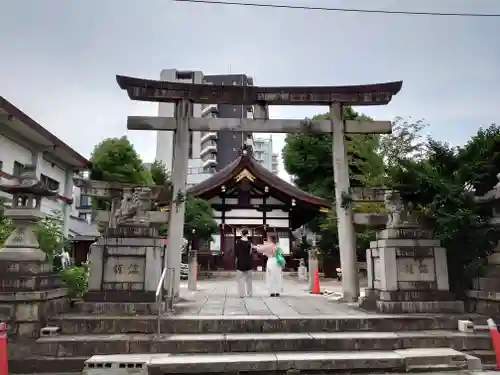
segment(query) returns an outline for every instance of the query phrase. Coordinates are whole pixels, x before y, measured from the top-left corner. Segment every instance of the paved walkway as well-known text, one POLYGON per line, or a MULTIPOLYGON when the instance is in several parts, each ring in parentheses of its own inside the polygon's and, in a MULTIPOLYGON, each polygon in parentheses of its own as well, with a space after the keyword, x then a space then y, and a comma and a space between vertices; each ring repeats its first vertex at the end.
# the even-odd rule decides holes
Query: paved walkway
POLYGON ((176 304, 176 314, 183 315, 216 316, 222 315, 227 316, 241 316, 245 315, 260 316, 294 317, 307 316, 330 315, 350 315, 354 314, 364 316, 369 315, 347 304, 336 301, 341 295, 341 285, 335 281, 324 282, 322 289, 333 293, 326 295, 311 295, 308 291, 308 282, 299 282, 289 277, 284 278, 283 292, 280 297, 269 297, 262 274, 255 274, 253 284, 253 296, 242 298, 238 297, 236 279, 230 278, 198 281, 198 291, 188 291, 186 282, 181 284, 181 296, 183 301, 176 304))

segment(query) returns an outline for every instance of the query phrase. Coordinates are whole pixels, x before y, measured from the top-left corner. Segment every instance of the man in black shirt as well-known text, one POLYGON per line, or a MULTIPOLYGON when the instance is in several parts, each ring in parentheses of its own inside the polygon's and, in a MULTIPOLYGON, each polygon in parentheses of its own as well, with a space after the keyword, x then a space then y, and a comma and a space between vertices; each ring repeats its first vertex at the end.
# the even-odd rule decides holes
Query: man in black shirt
POLYGON ((248 229, 243 229, 241 233, 241 238, 236 241, 235 249, 236 261, 237 274, 238 290, 240 298, 247 296, 252 296, 252 270, 253 266, 252 249, 252 245, 248 237, 248 229))

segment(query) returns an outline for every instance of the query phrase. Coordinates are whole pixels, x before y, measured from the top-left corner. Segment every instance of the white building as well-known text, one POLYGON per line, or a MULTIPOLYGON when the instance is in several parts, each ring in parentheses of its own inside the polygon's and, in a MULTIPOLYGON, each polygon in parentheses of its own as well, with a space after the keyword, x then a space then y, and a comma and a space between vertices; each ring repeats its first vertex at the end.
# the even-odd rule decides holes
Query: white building
POLYGON ((254 156, 258 163, 274 173, 274 174, 278 174, 278 154, 273 152, 273 145, 272 138, 271 137, 267 138, 253 138, 253 152, 254 156))
MULTIPOLYGON (((65 235, 71 234, 71 230, 73 194, 73 176, 75 172, 89 168, 90 162, 15 106, 0 96, 0 184, 12 184, 20 174, 24 165, 36 165, 37 177, 57 189, 58 193, 55 198, 43 198, 42 203, 42 212, 48 215, 62 217, 65 235)), ((0 193, 8 205, 11 198, 8 194, 0 193)))
MULTIPOLYGON (((161 161, 170 172, 173 166, 174 132, 168 131, 157 131, 157 140, 155 160, 161 161)), ((181 71, 174 69, 167 69, 161 71, 160 80, 164 81, 190 83, 201 84, 203 81, 203 73, 200 71, 181 71)), ((189 158, 199 158, 200 150, 200 132, 190 132, 190 145, 189 158)), ((163 117, 174 117, 175 113, 175 103, 160 103, 158 107, 158 116, 163 117)), ((201 104, 194 104, 192 117, 201 117, 201 104)))

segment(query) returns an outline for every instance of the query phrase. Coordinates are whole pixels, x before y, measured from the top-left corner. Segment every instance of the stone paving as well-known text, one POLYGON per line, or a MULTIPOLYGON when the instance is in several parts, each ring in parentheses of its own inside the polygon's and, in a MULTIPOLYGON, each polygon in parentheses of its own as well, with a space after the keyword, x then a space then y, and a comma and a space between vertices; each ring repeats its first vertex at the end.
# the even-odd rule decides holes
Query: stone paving
POLYGON ((283 291, 280 297, 270 297, 267 292, 262 273, 254 273, 253 296, 242 298, 238 297, 236 279, 230 278, 198 281, 197 291, 188 291, 187 282, 181 283, 181 295, 182 301, 176 304, 176 314, 182 315, 217 316, 221 315, 228 316, 265 316, 292 317, 326 315, 339 315, 343 316, 356 314, 363 317, 369 314, 344 303, 337 301, 341 288, 340 284, 336 281, 328 281, 323 284, 325 290, 332 291, 334 295, 311 295, 308 291, 308 283, 299 281, 291 277, 284 277, 283 291))

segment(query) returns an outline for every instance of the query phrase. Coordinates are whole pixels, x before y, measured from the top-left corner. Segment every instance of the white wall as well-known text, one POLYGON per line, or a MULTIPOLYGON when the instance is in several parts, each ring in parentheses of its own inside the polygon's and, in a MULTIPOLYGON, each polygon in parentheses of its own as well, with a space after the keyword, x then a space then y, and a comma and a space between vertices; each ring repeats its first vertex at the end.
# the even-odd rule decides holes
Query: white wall
POLYGON ((257 161, 263 166, 269 170, 272 170, 272 138, 254 138, 254 156, 257 161))
MULTIPOLYGON (((44 157, 41 161, 40 169, 41 173, 59 182, 59 194, 64 196, 64 192, 66 187, 66 172, 62 167, 58 166, 53 163, 48 161, 44 157)), ((42 211, 51 214, 62 214, 62 210, 65 203, 60 200, 54 200, 44 199, 42 202, 42 211)))
MULTIPOLYGON (((13 168, 15 160, 22 164, 31 164, 37 159, 31 150, 0 134, 0 160, 2 163, 2 171, 12 176, 14 171, 13 168)), ((66 171, 62 165, 57 165, 46 159, 50 159, 50 157, 38 159, 39 163, 40 172, 45 175, 59 182, 59 194, 64 195, 66 178, 66 171)), ((42 212, 50 215, 63 214, 63 209, 66 203, 59 199, 54 200, 45 198, 42 201, 42 212)), ((1 176, 0 183, 12 183, 9 179, 1 176)), ((11 196, 0 192, 0 196, 10 199, 11 196)), ((67 197, 71 198, 71 194, 67 197)))

